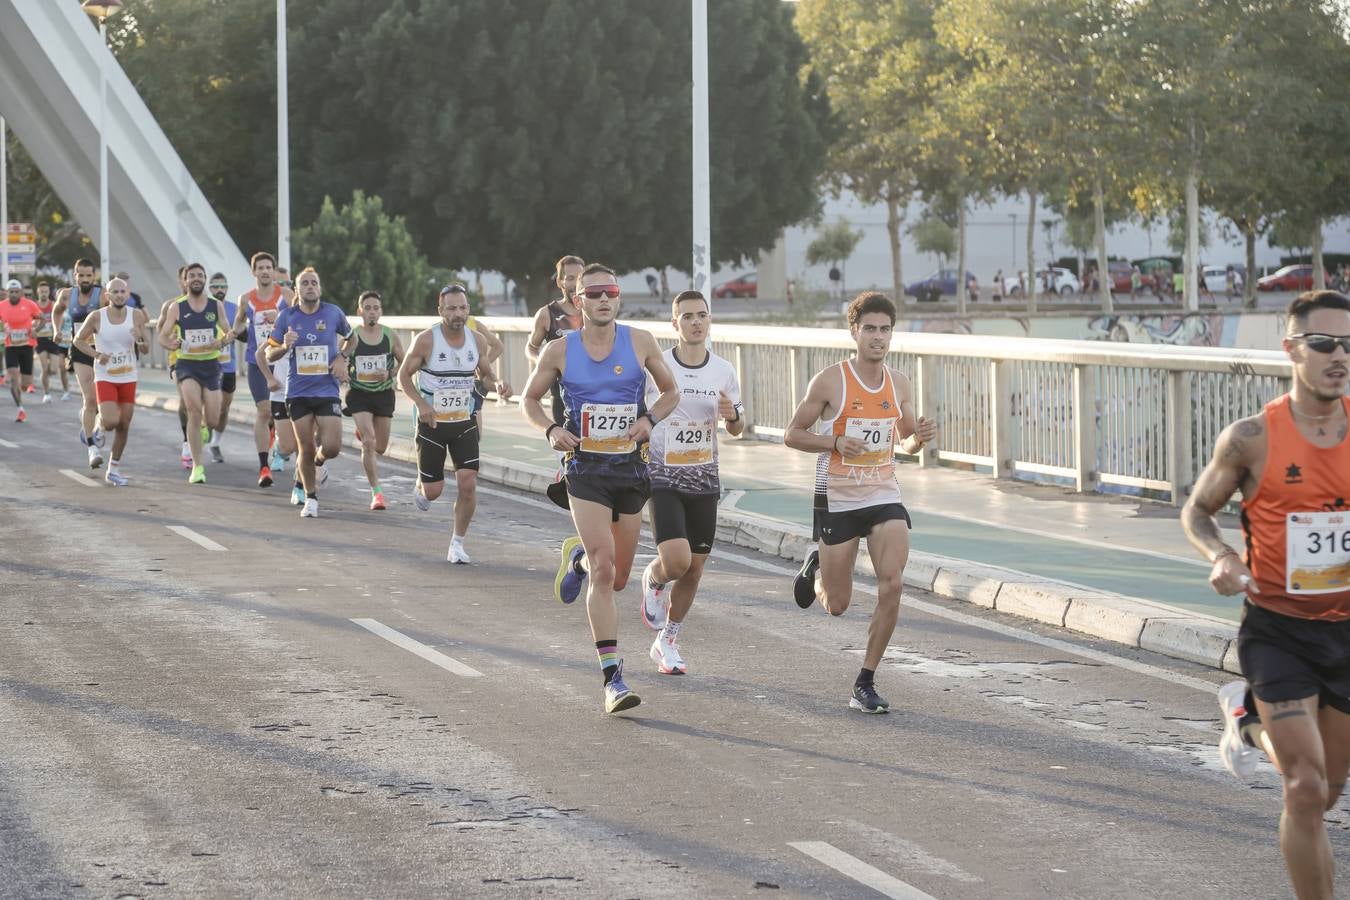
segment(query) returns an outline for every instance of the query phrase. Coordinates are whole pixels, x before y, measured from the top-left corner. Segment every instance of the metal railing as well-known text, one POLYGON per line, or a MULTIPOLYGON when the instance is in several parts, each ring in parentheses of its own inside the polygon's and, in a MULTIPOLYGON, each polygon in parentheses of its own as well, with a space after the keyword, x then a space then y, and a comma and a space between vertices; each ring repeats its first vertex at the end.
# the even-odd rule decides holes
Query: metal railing
MULTIPOLYGON (((911 378, 917 413, 936 419, 940 430, 935 446, 918 454, 919 465, 955 465, 1006 477, 1054 481, 1082 491, 1127 492, 1180 505, 1210 457, 1220 431, 1233 420, 1259 412, 1264 404, 1288 389, 1291 367, 1283 353, 1079 341, 910 333, 895 334, 887 364, 911 378)), ((733 363, 739 375, 750 437, 779 441, 811 375, 850 356, 856 345, 844 330, 718 324, 713 331, 717 352, 733 363)), ((533 323, 526 318, 482 317, 506 344, 499 371, 519 392, 529 377, 525 347, 533 323)), ((405 339, 438 321, 435 317, 385 317, 382 321, 405 339)), ((655 335, 663 347, 675 343, 674 331, 666 322, 631 322, 655 335)))

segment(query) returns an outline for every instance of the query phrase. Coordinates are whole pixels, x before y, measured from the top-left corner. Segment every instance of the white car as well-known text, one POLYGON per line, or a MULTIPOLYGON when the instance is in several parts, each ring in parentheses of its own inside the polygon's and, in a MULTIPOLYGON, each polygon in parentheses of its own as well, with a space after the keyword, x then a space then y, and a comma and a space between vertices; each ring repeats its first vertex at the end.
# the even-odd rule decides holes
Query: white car
MULTIPOLYGON (((1081 284, 1077 276, 1070 270, 1058 267, 1051 267, 1049 271, 1052 279, 1052 292, 1067 296, 1081 292, 1081 284)), ((1004 277, 1004 291, 1007 296, 1019 296, 1023 291, 1017 275, 1004 277)), ((1037 273, 1038 296, 1046 294, 1047 270, 1043 269, 1037 273)))
MULTIPOLYGON (((1205 288, 1210 292, 1216 294, 1226 292, 1228 288, 1226 267, 1210 266, 1205 266, 1202 271, 1205 288)), ((1243 285, 1241 275, 1237 273, 1235 287, 1240 290, 1243 285)))

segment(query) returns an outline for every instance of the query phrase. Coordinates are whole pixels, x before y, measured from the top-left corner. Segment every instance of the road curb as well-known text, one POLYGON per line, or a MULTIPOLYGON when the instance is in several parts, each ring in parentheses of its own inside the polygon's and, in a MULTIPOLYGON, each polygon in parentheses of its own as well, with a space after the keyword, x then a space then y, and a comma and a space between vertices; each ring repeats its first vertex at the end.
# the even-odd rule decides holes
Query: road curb
MULTIPOLYGON (((1240 674, 1236 648, 1237 626, 1220 619, 1207 617, 1149 600, 1049 580, 1027 573, 976 562, 912 551, 904 573, 905 584, 938 595, 1105 640, 1240 674)), ((800 563, 812 539, 809 528, 733 509, 718 509, 718 541, 800 563)), ((480 478, 530 493, 543 494, 556 472, 511 460, 486 456, 481 458, 480 478)), ((393 437, 385 456, 402 462, 415 463, 415 447, 410 439, 393 437)), ((137 405, 176 413, 179 399, 154 393, 138 393, 137 405)), ((251 427, 254 415, 251 404, 243 403, 231 407, 230 422, 251 427)), ((869 578, 874 574, 865 544, 860 549, 854 571, 869 578)), ((359 450, 350 422, 345 422, 344 445, 359 450)))

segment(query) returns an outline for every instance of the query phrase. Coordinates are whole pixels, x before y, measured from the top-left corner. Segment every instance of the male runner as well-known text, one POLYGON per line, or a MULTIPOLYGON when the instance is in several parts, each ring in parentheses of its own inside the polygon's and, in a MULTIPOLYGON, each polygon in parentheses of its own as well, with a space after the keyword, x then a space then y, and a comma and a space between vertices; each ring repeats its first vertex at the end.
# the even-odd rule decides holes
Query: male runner
POLYGON ((129 307, 130 294, 127 282, 115 277, 104 288, 109 305, 90 314, 73 341, 73 347, 94 359, 95 387, 99 403, 99 416, 105 428, 113 432, 113 443, 105 477, 110 486, 125 486, 129 480, 120 473, 120 465, 127 442, 134 410, 138 376, 138 354, 149 352, 148 317, 143 309, 129 307))
POLYGON ((62 400, 69 400, 69 388, 68 377, 62 361, 66 354, 66 349, 57 343, 53 317, 55 301, 52 296, 50 284, 45 281, 39 281, 36 286, 36 302, 43 316, 42 321, 37 327, 37 353, 41 370, 41 385, 44 404, 51 402, 50 391, 50 377, 53 371, 58 371, 63 391, 62 400))
MULTIPOLYGON (((184 469, 191 470, 193 463, 193 458, 187 432, 188 423, 186 407, 180 402, 178 409, 178 416, 182 440, 180 451, 180 461, 184 469)), ((166 318, 170 309, 187 296, 187 265, 182 265, 177 272, 179 294, 162 304, 158 322, 162 323, 166 318)), ((171 380, 176 380, 176 371, 177 353, 170 350, 167 354, 167 367, 171 380)))
MULTIPOLYGON (((648 652, 661 674, 684 674, 688 668, 676 645, 680 629, 690 609, 715 538, 720 483, 718 468, 718 418, 724 419, 728 433, 736 437, 744 431, 739 385, 734 366, 707 348, 712 319, 706 298, 698 290, 679 293, 672 302, 672 324, 679 335, 679 343, 662 354, 680 392, 676 410, 652 430, 650 446, 651 520, 658 556, 644 569, 642 611, 644 622, 659 633, 648 652)), ((654 382, 647 381, 647 400, 654 401, 657 393, 654 382)))
POLYGON ((200 263, 191 263, 186 267, 187 295, 169 307, 159 329, 160 346, 176 352, 175 374, 180 401, 187 414, 187 435, 193 466, 188 480, 190 484, 204 484, 206 480, 203 450, 203 422, 218 421, 221 399, 222 374, 220 362, 221 348, 235 339, 226 326, 228 320, 223 303, 206 295, 206 271, 200 263))
POLYGON ((378 476, 378 457, 387 451, 395 405, 394 387, 396 367, 402 364, 404 352, 401 342, 391 330, 379 324, 382 312, 381 295, 375 291, 366 291, 359 298, 358 307, 363 323, 347 339, 342 351, 348 356, 348 388, 344 413, 354 418, 357 436, 362 445, 361 459, 372 493, 370 509, 383 511, 386 507, 378 476))
POLYGON ((285 405, 300 449, 295 475, 305 494, 301 517, 312 518, 318 517, 317 488, 329 479, 325 463, 339 455, 341 448, 341 422, 340 385, 347 382, 347 361, 340 349, 341 339, 350 335, 351 329, 339 306, 322 301, 320 278, 313 268, 305 268, 296 280, 298 303, 283 310, 278 316, 264 353, 270 363, 275 363, 290 352, 285 405))
POLYGON ((0 323, 5 329, 4 352, 4 368, 11 395, 17 407, 16 421, 22 423, 27 417, 23 405, 22 395, 32 384, 33 365, 37 340, 34 333, 42 321, 42 312, 33 299, 23 296, 23 286, 19 281, 12 279, 6 283, 6 299, 0 303, 0 323))
MULTIPOLYGON (((236 347, 237 335, 231 330, 228 334, 229 340, 222 345, 219 361, 222 370, 220 413, 214 422, 208 422, 211 432, 208 447, 212 461, 216 463, 225 462, 219 443, 228 423, 229 412, 237 384, 236 347)), ((228 299, 228 281, 223 273, 215 273, 210 278, 208 292, 213 299, 219 301, 224 307, 227 317, 226 321, 234 324, 237 312, 237 305, 228 299)))
MULTIPOLYGON (((102 288, 95 284, 93 263, 86 259, 79 259, 74 263, 75 286, 60 291, 53 312, 53 322, 65 345, 70 345, 76 332, 91 313, 103 305, 102 288)), ((91 468, 99 468, 103 462, 99 448, 105 444, 104 434, 97 422, 97 398, 94 384, 93 359, 71 347, 66 364, 67 372, 74 372, 82 397, 80 441, 89 448, 89 460, 91 468)))
MULTIPOLYGON (((250 260, 256 286, 239 297, 237 314, 233 322, 233 333, 237 336, 247 333, 247 343, 244 356, 249 390, 256 409, 254 428, 255 446, 259 462, 258 487, 270 487, 273 482, 273 468, 280 472, 285 463, 274 446, 269 460, 268 449, 277 439, 270 395, 280 389, 280 381, 275 377, 273 367, 257 356, 258 347, 268 340, 281 309, 287 305, 282 287, 275 282, 275 259, 270 253, 259 251, 250 260)), ((289 433, 289 427, 281 430, 289 433)))
POLYGON ((1238 643, 1239 662, 1250 688, 1240 681, 1226 684, 1218 693, 1225 723, 1220 758, 1234 775, 1249 776, 1257 765, 1256 748, 1263 749, 1284 779, 1279 842, 1296 896, 1305 900, 1333 897, 1334 860, 1323 817, 1341 795, 1350 769, 1350 437, 1350 399, 1346 396, 1350 354, 1350 298, 1330 290, 1301 293, 1289 306, 1283 347, 1293 365, 1291 391, 1269 402, 1260 414, 1239 420, 1222 431, 1212 456, 1183 509, 1182 522, 1192 543, 1214 564, 1208 580, 1223 595, 1245 594, 1238 643), (1245 554, 1225 543, 1216 516, 1237 491, 1242 493, 1241 520, 1245 554))
POLYGON ((605 711, 612 714, 637 706, 641 700, 625 684, 617 644, 618 624, 614 593, 627 585, 640 530, 640 514, 650 492, 646 443, 655 424, 673 412, 679 400, 678 388, 652 334, 616 323, 620 290, 613 270, 593 262, 584 268, 579 281, 583 319, 580 329, 546 346, 532 374, 522 402, 523 414, 544 433, 554 450, 566 452, 566 487, 578 536, 564 540, 554 594, 565 604, 575 601, 588 574, 587 612, 605 683, 605 711), (566 416, 563 426, 555 423, 540 403, 554 381, 560 381, 566 416), (660 395, 649 408, 646 402, 645 385, 649 374, 660 395))
POLYGON ((462 544, 476 508, 476 488, 481 430, 473 410, 475 373, 496 382, 496 376, 486 359, 479 335, 465 326, 470 312, 465 286, 453 282, 441 289, 438 304, 441 323, 415 336, 399 370, 399 384, 405 395, 414 402, 417 412, 416 440, 418 456, 418 478, 413 491, 414 504, 424 512, 442 494, 447 454, 454 466, 457 489, 454 507, 454 529, 446 560, 457 565, 472 562, 462 544))
POLYGON ((880 292, 863 292, 847 306, 847 322, 858 349, 853 357, 814 376, 784 433, 784 443, 791 448, 818 455, 815 502, 815 530, 820 546, 812 548, 794 583, 794 596, 799 607, 807 608, 817 601, 832 615, 842 615, 851 601, 854 567, 860 539, 865 536, 877 578, 878 601, 870 622, 864 662, 853 689, 849 707, 868 713, 887 713, 889 705, 875 690, 874 675, 897 623, 911 524, 896 481, 894 451, 897 440, 903 452, 913 454, 936 437, 936 424, 925 417, 914 418, 910 379, 885 365, 896 315, 894 303, 880 292), (820 433, 812 430, 818 421, 823 426, 820 433))

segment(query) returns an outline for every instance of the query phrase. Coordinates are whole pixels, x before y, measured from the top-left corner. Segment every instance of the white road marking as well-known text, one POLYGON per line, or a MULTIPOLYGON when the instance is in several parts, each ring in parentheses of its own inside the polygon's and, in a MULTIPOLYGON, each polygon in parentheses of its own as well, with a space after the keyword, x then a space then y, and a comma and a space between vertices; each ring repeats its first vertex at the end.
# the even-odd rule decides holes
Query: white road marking
POLYGON ((375 620, 366 618, 352 618, 351 622, 447 671, 462 677, 482 677, 482 673, 463 663, 439 652, 375 620))
POLYGON ((60 473, 80 484, 86 486, 95 487, 99 486, 99 482, 89 478, 71 469, 61 469, 60 473))
POLYGON ((0 446, 9 449, 19 449, 20 445, 16 443, 6 440, 0 438, 0 446))
MULTIPOLYGON (((1075 644, 1071 642, 1041 635, 950 609, 937 604, 905 596, 901 605, 922 611, 933 616, 1067 653, 1210 694, 1217 690, 1218 684, 1134 660, 1075 644)), ((718 547, 712 558, 733 561, 746 567, 789 578, 797 574, 797 569, 741 555, 718 547)), ((550 502, 479 485, 478 491, 563 515, 571 515, 550 502)), ((876 588, 862 581, 855 581, 855 589, 876 596, 876 588)))
POLYGON ((721 501, 719 505, 724 508, 734 509, 742 498, 746 495, 746 491, 738 489, 729 491, 721 501))
POLYGON ((225 552, 227 548, 185 526, 174 525, 165 527, 172 532, 197 544, 207 550, 217 552, 225 552))
POLYGON ((932 896, 822 841, 804 841, 800 842, 788 842, 789 846, 893 900, 936 900, 932 896))

